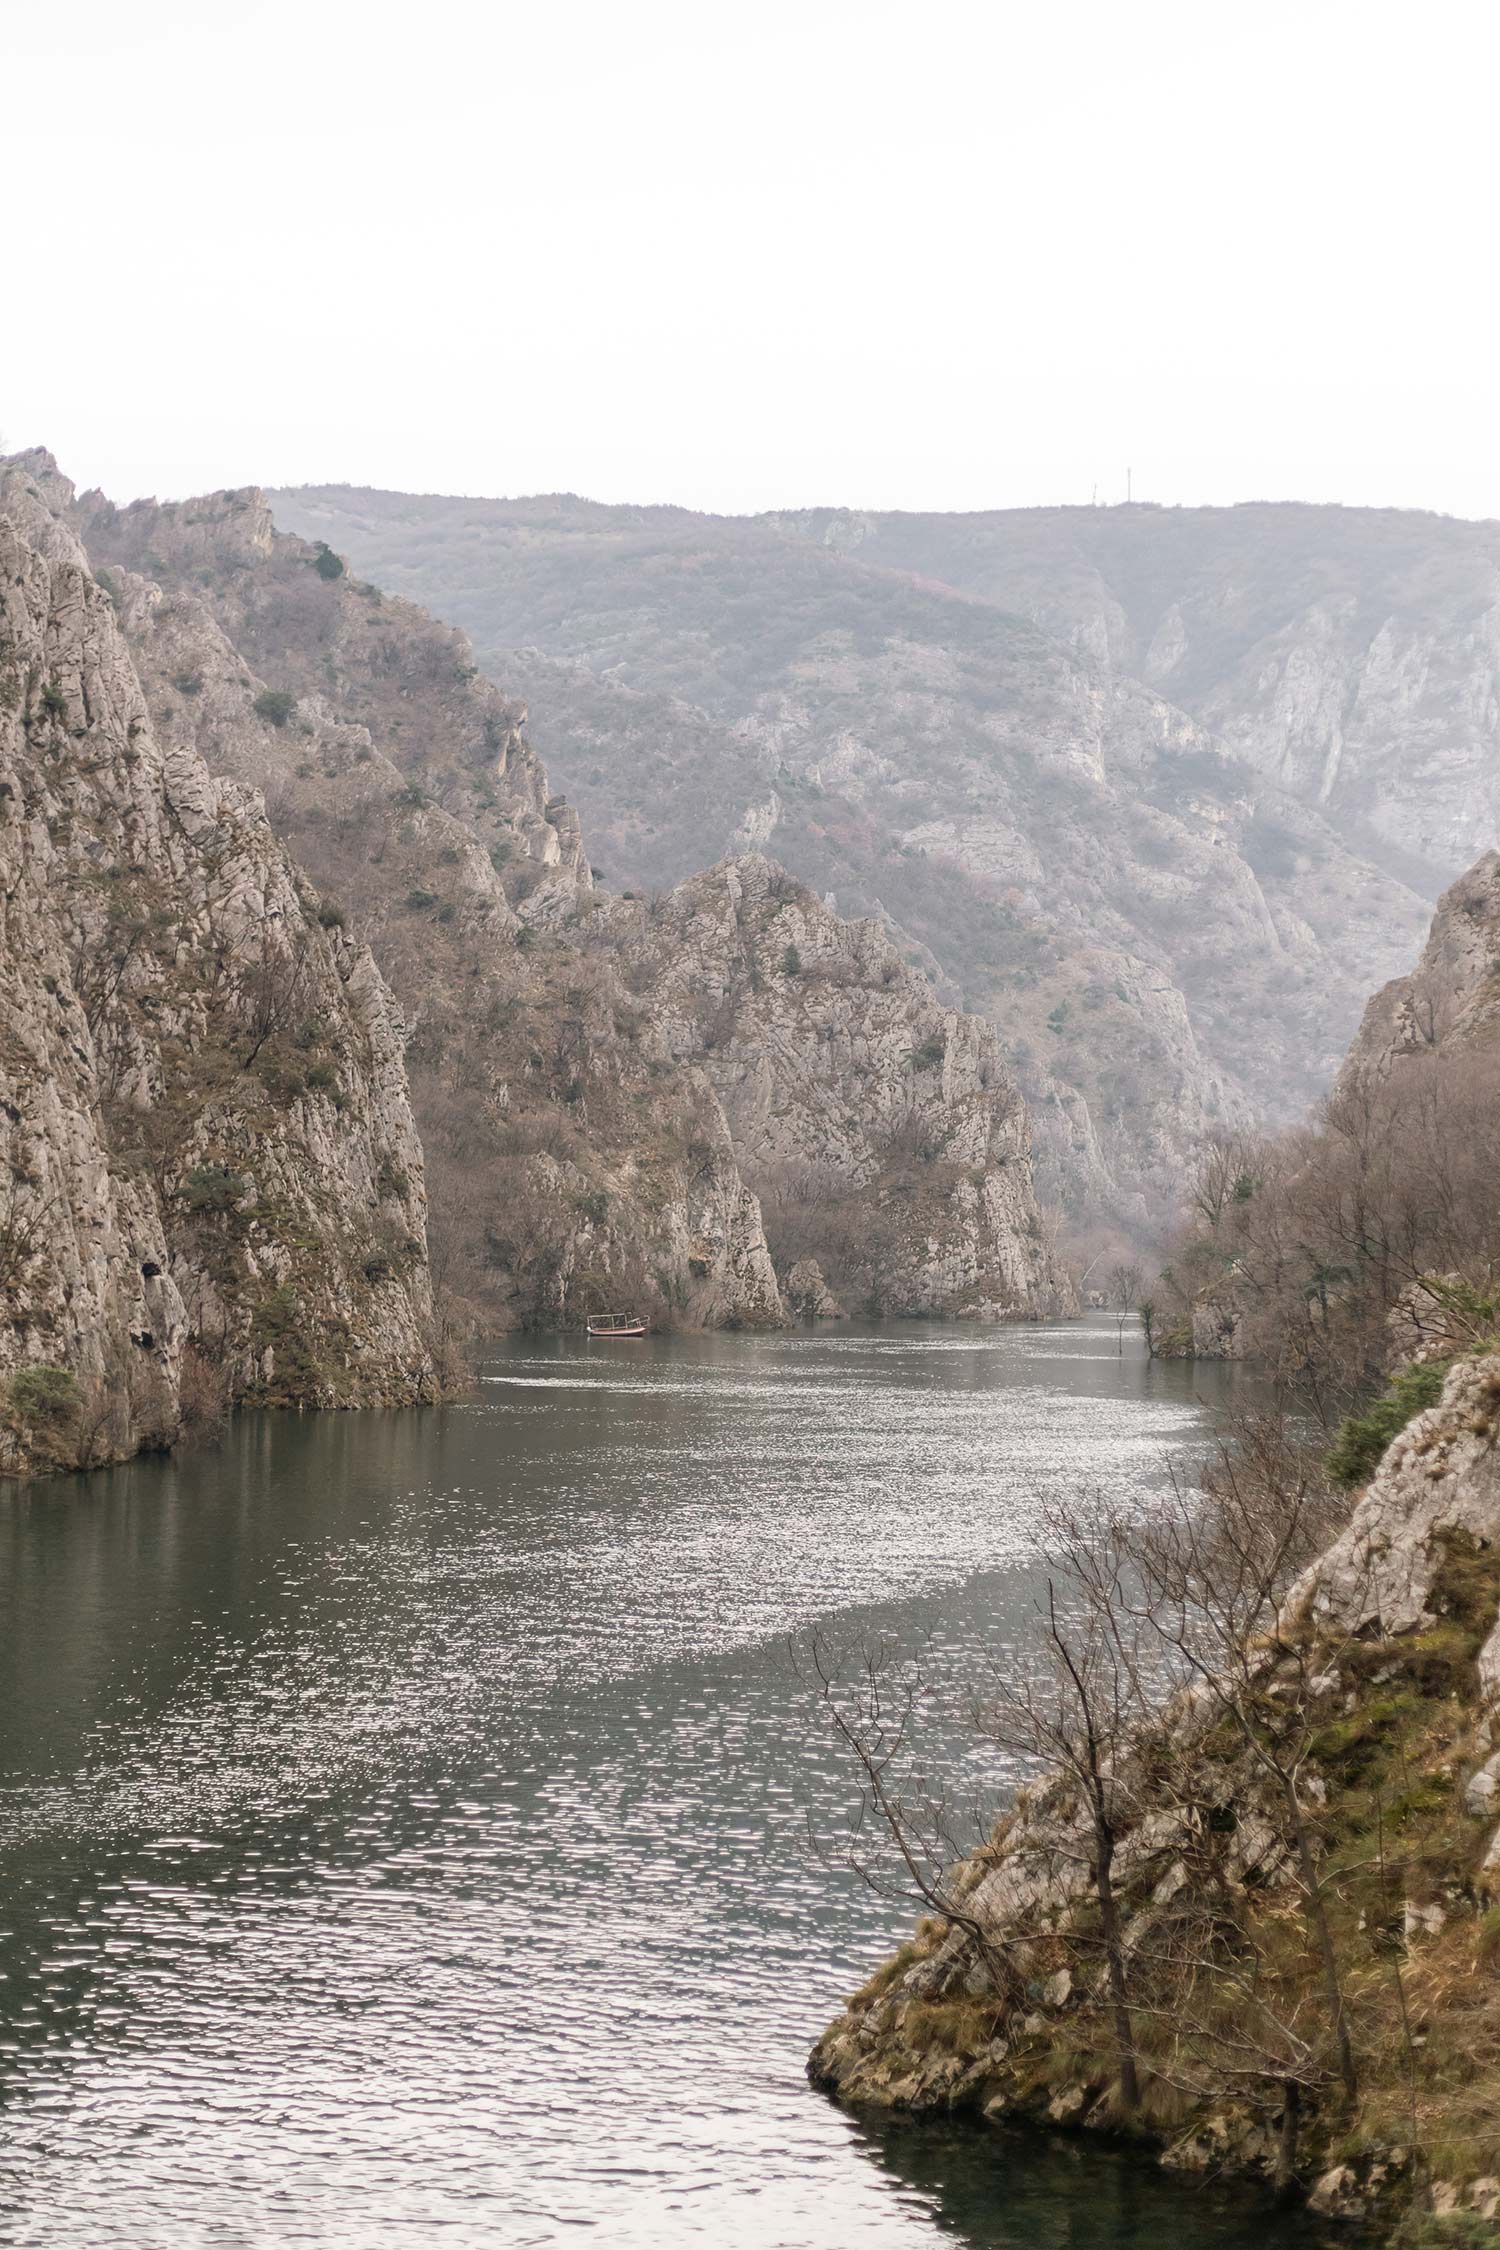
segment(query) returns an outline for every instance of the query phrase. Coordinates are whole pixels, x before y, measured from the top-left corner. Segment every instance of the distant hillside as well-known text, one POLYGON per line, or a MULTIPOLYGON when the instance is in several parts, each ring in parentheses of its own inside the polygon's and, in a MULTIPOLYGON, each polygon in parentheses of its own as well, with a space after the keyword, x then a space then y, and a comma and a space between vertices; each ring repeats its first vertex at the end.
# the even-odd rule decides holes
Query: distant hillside
POLYGON ((1117 1217, 1148 1234, 1175 1202, 1186 1157, 1207 1130, 1292 1122, 1328 1087, 1371 987, 1411 965, 1439 889, 1500 827, 1500 528, 1422 516, 1316 508, 1060 510, 931 517, 823 511, 741 520, 555 498, 491 502, 314 487, 271 496, 278 520, 347 554, 360 570, 466 627, 489 675, 529 704, 531 733, 556 782, 576 801, 601 875, 612 889, 668 886, 728 849, 765 848, 844 911, 885 919, 902 952, 1003 1031, 1034 1111, 1044 1178, 1079 1217, 1117 1217))

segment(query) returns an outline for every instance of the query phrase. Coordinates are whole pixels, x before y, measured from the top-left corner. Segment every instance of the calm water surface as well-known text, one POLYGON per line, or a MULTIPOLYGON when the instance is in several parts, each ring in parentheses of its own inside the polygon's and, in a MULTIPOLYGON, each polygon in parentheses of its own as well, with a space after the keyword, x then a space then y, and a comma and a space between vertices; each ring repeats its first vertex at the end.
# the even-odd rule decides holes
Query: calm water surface
POLYGON ((490 1364, 474 1403, 407 1414, 242 1419, 218 1450, 4 1493, 0 1507, 0 2243, 61 2249, 201 2245, 723 2245, 750 2250, 910 2250, 919 2243, 1116 2250, 1173 2235, 1177 2250, 1310 2240, 1253 2205, 1174 2185, 1107 2151, 965 2128, 861 2128, 806 2088, 802 2062, 822 2024, 912 1919, 809 1848, 848 1809, 850 1779, 809 1717, 786 1637, 820 1621, 841 1636, 877 1627, 1003 1649, 1028 1601, 1037 1505, 1046 1490, 1096 1482, 1146 1495, 1170 1452, 1201 1448, 1209 1416, 1186 1370, 1147 1362, 1102 1322, 1034 1330, 910 1328, 603 1347, 526 1339, 490 1364))

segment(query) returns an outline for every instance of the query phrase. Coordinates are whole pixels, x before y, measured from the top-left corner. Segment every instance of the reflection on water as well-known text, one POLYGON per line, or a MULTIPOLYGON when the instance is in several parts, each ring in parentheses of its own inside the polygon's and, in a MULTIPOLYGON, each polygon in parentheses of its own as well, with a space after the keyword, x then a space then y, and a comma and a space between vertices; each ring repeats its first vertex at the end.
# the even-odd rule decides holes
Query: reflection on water
POLYGON ((939 1627, 948 1640, 1001 1647, 1023 1600, 1039 1496, 1055 1485, 1146 1491, 1169 1448, 1200 1445, 1207 1418, 1183 1370, 1117 1354, 1109 1325, 1001 1332, 928 1328, 606 1346, 525 1340, 493 1361, 473 1403, 421 1413, 243 1419, 220 1450, 7 1493, 0 1503, 0 1881, 0 2242, 19 2245, 395 2244, 716 2243, 735 2246, 1135 2244, 1170 2223, 1186 2249, 1241 2241, 1232 2212, 1110 2155, 984 2132, 861 2127, 806 2089, 801 2068, 810 2039, 909 1918, 809 1852, 806 1829, 841 1812, 850 1782, 808 1716, 784 1644, 799 1625, 939 1627))

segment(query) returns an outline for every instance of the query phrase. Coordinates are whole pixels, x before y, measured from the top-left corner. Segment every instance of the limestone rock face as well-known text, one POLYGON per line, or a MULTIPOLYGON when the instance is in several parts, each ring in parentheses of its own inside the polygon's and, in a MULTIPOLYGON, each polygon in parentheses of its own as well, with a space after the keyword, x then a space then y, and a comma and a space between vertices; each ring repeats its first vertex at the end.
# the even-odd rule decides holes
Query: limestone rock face
MULTIPOLYGON (((1377 1623, 1385 1635, 1411 1631, 1427 1621, 1433 1577, 1441 1566, 1443 1536, 1457 1532, 1488 1546, 1500 1542, 1500 1358, 1462 1359, 1448 1373, 1441 1402, 1413 1419, 1392 1443, 1347 1529, 1309 1574, 1301 1591, 1320 1620, 1352 1633, 1377 1623)), ((1500 1643, 1492 1640, 1480 1654, 1480 1675, 1493 1693, 1500 1689, 1500 1643)))
MULTIPOLYGON (((1500 1751, 1500 1355, 1458 1361, 1439 1400, 1393 1441, 1347 1524, 1286 1594, 1278 1635, 1259 1631, 1245 1647, 1243 1685, 1258 1741, 1299 1745, 1296 1785, 1316 1860, 1341 1847, 1357 1860, 1374 1792, 1420 1771, 1431 1829, 1389 1845, 1412 2008, 1471 1976, 1481 1912, 1500 1892, 1500 1751), (1412 1731, 1382 1780, 1380 1737, 1395 1715, 1412 1731), (1304 1715, 1277 1737, 1275 1705, 1295 1693, 1304 1715)), ((967 2107, 990 2117, 1024 2115, 1108 2128, 1118 2121, 1094 1912, 1092 1820, 1076 1778, 1059 1768, 1027 1783, 983 1847, 946 1879, 953 1918, 933 1922, 836 2017, 811 2056, 813 2079, 852 2104, 921 2112, 967 2107)), ((1155 1963, 1139 2034, 1148 2075, 1159 2046, 1152 2024, 1208 2021, 1195 1914, 1230 1930, 1304 1911, 1305 1886, 1280 1787, 1200 1673, 1110 1759, 1114 1886, 1126 1959, 1155 1963)), ((1234 2041, 1190 2046, 1171 2102, 1140 2120, 1168 2164, 1273 2174, 1287 2154, 1317 2207, 1363 2217, 1398 2210, 1412 2183, 1407 2066, 1383 2085, 1373 2055, 1380 2034, 1357 2022, 1366 2146, 1351 2150, 1336 2086, 1312 2081, 1289 2116, 1275 2079, 1241 2075, 1240 2062, 1260 2033, 1242 1979, 1221 1994, 1243 2011, 1234 2041)), ((1454 2085, 1481 2067, 1458 2041, 1440 2086, 1420 2077, 1426 2130, 1441 2140, 1454 2085)), ((1344 1975, 1368 2007, 1381 1958, 1345 1952, 1344 1975)), ((1495 2152, 1479 2138, 1472 2153, 1473 2187, 1444 2189, 1454 2207, 1489 2184, 1495 2152)), ((1294 2010, 1305 2035, 1315 2021, 1310 1993, 1283 1990, 1272 2010, 1294 2010)))
POLYGON ((599 909, 574 810, 554 793, 522 730, 526 713, 478 676, 463 636, 351 577, 325 548, 276 533, 258 493, 117 510, 96 493, 79 500, 45 455, 24 464, 86 536, 116 605, 158 733, 264 797, 274 828, 319 885, 325 914, 367 941, 407 1012, 413 1101, 426 1149, 434 1255, 448 1312, 477 1331, 580 1321, 591 1310, 628 1304, 659 1324, 778 1326, 785 1318, 757 1199, 744 1185, 721 1107, 703 1074, 675 1060, 610 959, 582 942, 599 909))
POLYGON ((1363 1074, 1386 1075, 1408 1058, 1439 1052, 1450 1055, 1494 1043, 1500 1027, 1500 852, 1489 850, 1441 896, 1418 965, 1409 973, 1386 984, 1370 1001, 1345 1064, 1341 1084, 1363 1074))
POLYGON ((722 863, 655 902, 617 902, 594 921, 598 938, 629 959, 631 979, 673 1056, 702 1070, 722 1104, 743 1175, 760 1197, 774 1254, 787 1266, 813 1257, 839 1301, 862 1312, 1012 1318, 1073 1309, 1046 1240, 1032 1186, 1030 1136, 1025 1109, 989 1024, 940 1004, 927 981, 905 966, 878 922, 844 922, 769 859, 750 854, 722 863))
POLYGON ((320 920, 318 895, 295 873, 254 795, 212 776, 192 748, 158 735, 110 602, 58 512, 45 460, 0 468, 0 1258, 7 1320, 0 1330, 0 1467, 11 1470, 112 1458, 173 1439, 185 1397, 318 1404, 414 1401, 433 1389, 424 1168, 407 1095, 401 1020, 366 948, 320 920))
POLYGON ((1430 1276, 1409 1283, 1401 1292, 1387 1317, 1386 1372, 1393 1376, 1409 1368, 1436 1360, 1449 1360, 1467 1348, 1472 1339, 1469 1327, 1455 1314, 1453 1292, 1462 1288, 1462 1277, 1454 1271, 1440 1276, 1430 1276))
POLYGON ((1231 1283, 1226 1289, 1216 1289, 1211 1286, 1192 1302, 1190 1343, 1192 1356, 1227 1359, 1244 1357, 1243 1326, 1242 1316, 1235 1302, 1231 1283))
POLYGON ((1140 679, 1222 740, 1239 760, 1302 802, 1322 806, 1352 835, 1365 824, 1390 851, 1448 878, 1488 844, 1500 819, 1494 740, 1500 721, 1500 538, 1494 525, 1408 511, 1252 503, 1231 508, 1122 507, 1022 510, 963 516, 849 515, 827 510, 783 520, 803 538, 835 545, 879 566, 920 571, 976 599, 1025 614, 1084 654, 1102 675, 1140 679))
POLYGON ((837 1320, 846 1317, 844 1309, 833 1295, 815 1258, 803 1257, 794 1262, 783 1283, 783 1293, 788 1307, 795 1316, 806 1321, 837 1320))
MULTIPOLYGON (((527 711, 479 676, 466 637, 414 606, 353 578, 326 547, 276 532, 264 495, 253 489, 167 504, 141 500, 121 510, 95 492, 77 502, 77 526, 96 568, 130 570, 179 598, 192 595, 210 612, 261 694, 287 699, 294 708, 277 723, 301 726, 303 705, 364 724, 400 777, 465 826, 482 850, 495 856, 510 892, 523 899, 540 887, 550 907, 565 910, 591 887, 578 818, 565 799, 555 794, 524 732, 527 711)), ((72 493, 46 456, 32 456, 51 472, 61 493, 72 493)))

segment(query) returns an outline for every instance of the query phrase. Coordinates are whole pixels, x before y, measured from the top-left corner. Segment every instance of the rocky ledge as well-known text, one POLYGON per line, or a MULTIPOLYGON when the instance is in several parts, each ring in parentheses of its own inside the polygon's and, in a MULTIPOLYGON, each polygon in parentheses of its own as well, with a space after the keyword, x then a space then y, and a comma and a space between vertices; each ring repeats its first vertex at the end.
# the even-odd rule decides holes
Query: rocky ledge
POLYGON ((1278 1617, 1238 1653, 1233 1705, 1199 1680, 1117 1750, 1105 1771, 1123 1990, 1115 1995, 1101 1933, 1098 1824, 1076 1770, 1055 1770, 1025 1786, 984 1847, 951 1873, 940 1912, 853 1997, 815 2046, 813 2080, 850 2105, 928 2114, 958 2111, 1139 2135, 1172 2167, 1256 2174, 1331 2215, 1386 2218, 1408 2205, 1492 2215, 1500 2194, 1500 1470, 1500 1353, 1457 1362, 1438 1402, 1397 1436, 1346 1526, 1294 1585, 1278 1617), (1139 2097, 1126 2099, 1117 1997, 1128 2007, 1139 2097))

